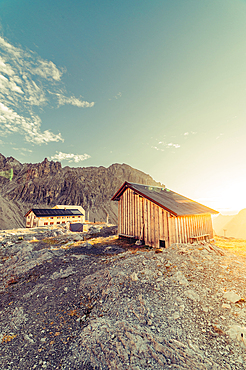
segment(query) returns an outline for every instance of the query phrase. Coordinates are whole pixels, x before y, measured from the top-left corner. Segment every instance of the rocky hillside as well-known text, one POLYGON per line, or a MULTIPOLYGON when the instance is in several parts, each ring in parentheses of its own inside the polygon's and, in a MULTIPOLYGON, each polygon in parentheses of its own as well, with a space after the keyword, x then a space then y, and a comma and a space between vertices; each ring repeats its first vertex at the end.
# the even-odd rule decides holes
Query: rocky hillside
POLYGON ((238 243, 234 249, 229 241, 223 239, 224 248, 220 248, 221 240, 188 244, 173 244, 170 248, 154 250, 129 244, 112 234, 114 228, 103 228, 99 229, 86 234, 69 232, 66 228, 40 228, 0 231, 0 368, 6 370, 34 369, 95 370, 245 370, 246 330, 245 326, 246 298, 245 278, 246 274, 246 260, 245 243, 238 243))
POLYGON ((13 228, 24 226, 24 213, 32 207, 52 207, 57 204, 80 205, 86 210, 86 218, 89 210, 89 220, 105 221, 107 213, 109 214, 109 222, 113 223, 117 223, 117 203, 110 201, 111 197, 125 180, 142 184, 161 186, 162 184, 156 182, 148 175, 125 164, 114 164, 107 168, 102 166, 98 167, 92 167, 72 168, 67 166, 62 168, 61 163, 46 160, 45 158, 43 162, 34 164, 30 163, 22 164, 12 157, 7 158, 0 154, 0 171, 7 170, 13 167, 14 175, 12 182, 0 176, 0 229, 13 228), (10 205, 10 211, 6 212, 6 204, 10 205))

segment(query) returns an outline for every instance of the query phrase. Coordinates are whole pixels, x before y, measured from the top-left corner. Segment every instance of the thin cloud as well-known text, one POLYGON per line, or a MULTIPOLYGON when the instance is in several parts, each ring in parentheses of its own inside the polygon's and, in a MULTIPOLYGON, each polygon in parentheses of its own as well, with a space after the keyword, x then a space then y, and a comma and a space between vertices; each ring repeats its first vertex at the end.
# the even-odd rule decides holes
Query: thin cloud
POLYGON ((173 148, 177 149, 181 147, 179 144, 170 142, 171 143, 167 143, 165 142, 159 141, 157 145, 155 146, 151 146, 151 148, 156 150, 159 151, 165 151, 165 149, 168 149, 173 148))
POLYGON ((198 133, 193 131, 192 131, 190 132, 186 132, 182 135, 187 136, 190 134, 194 135, 198 133))
POLYGON ((180 148, 180 145, 178 144, 172 143, 168 143, 166 146, 166 148, 171 148, 172 147, 176 148, 180 148))
POLYGON ((24 156, 24 157, 28 155, 28 154, 33 152, 32 150, 25 148, 14 148, 14 147, 11 149, 18 151, 18 154, 24 156))
POLYGON ((86 101, 82 101, 79 99, 73 96, 69 97, 64 96, 60 94, 56 94, 58 98, 58 102, 59 106, 67 104, 70 104, 74 106, 85 108, 93 107, 95 103, 93 102, 90 103, 86 101))
POLYGON ((22 151, 32 153, 30 152, 34 152, 32 150, 25 148, 14 148, 14 147, 11 149, 18 151, 22 151))
POLYGON ((159 151, 166 151, 162 148, 160 148, 156 146, 151 146, 151 148, 156 150, 159 151))
POLYGON ((42 59, 38 54, 20 47, 16 47, 7 42, 3 37, 0 37, 0 131, 0 135, 5 136, 15 132, 24 136, 26 141, 31 143, 38 144, 53 142, 64 141, 62 137, 61 133, 53 133, 48 130, 42 132, 41 127, 42 122, 37 112, 37 108, 41 110, 45 106, 57 106, 69 104, 79 107, 85 108, 94 106, 94 102, 87 102, 73 96, 68 96, 64 85, 62 81, 62 77, 65 70, 57 67, 52 61, 42 59))
POLYGON ((69 162, 73 162, 77 163, 85 160, 91 158, 91 156, 85 153, 85 154, 80 155, 71 153, 67 153, 59 152, 57 151, 55 155, 50 157, 49 160, 55 160, 59 161, 66 160, 69 162))
POLYGON ((224 134, 225 133, 220 133, 216 138, 216 140, 220 139, 224 134))
MULTIPOLYGON (((117 100, 118 99, 122 97, 122 93, 120 92, 116 94, 113 98, 117 100)), ((109 100, 112 100, 110 97, 109 100)))
POLYGON ((0 102, 0 125, 1 129, 0 133, 4 136, 13 133, 19 133, 23 135, 27 141, 35 144, 40 144, 47 143, 53 141, 53 142, 64 141, 60 132, 57 136, 48 130, 46 130, 42 133, 40 129, 41 127, 41 120, 39 116, 33 114, 31 110, 29 113, 30 117, 19 115, 16 111, 12 109, 0 102))

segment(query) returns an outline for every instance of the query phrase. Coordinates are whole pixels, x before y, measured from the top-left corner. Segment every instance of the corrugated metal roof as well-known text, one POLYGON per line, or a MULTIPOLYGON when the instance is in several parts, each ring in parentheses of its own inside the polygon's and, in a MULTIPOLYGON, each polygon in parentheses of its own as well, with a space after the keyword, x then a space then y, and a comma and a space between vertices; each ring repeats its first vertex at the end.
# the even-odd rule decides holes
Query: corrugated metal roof
POLYGON ((220 213, 212 209, 190 199, 172 191, 166 188, 157 187, 153 186, 125 182, 122 186, 116 193, 111 200, 118 200, 119 198, 128 187, 135 191, 140 195, 148 199, 166 210, 176 216, 195 215, 208 213, 215 214, 220 213))
POLYGON ((56 216, 54 217, 61 216, 79 216, 77 215, 83 216, 83 215, 79 210, 75 209, 36 209, 32 209, 24 216, 26 216, 32 211, 38 217, 43 217, 56 216))

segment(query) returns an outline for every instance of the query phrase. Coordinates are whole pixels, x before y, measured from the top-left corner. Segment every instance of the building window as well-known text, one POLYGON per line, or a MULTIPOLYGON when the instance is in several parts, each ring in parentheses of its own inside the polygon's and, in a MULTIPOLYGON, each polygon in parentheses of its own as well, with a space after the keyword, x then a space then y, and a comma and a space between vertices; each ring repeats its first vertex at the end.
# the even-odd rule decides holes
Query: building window
POLYGON ((57 224, 60 224, 60 222, 57 222, 57 224))
POLYGON ((50 225, 53 225, 54 223, 55 222, 50 222, 50 225))
POLYGON ((62 220, 62 224, 65 224, 67 222, 63 221, 62 220))
POLYGON ((44 225, 48 225, 48 222, 44 222, 44 225))

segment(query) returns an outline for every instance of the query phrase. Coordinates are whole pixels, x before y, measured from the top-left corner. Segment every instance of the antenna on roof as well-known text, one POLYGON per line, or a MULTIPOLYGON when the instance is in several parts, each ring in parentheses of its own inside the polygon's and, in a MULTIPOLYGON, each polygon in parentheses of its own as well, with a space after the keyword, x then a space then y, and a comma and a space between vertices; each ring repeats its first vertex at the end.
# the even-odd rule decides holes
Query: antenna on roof
POLYGON ((12 181, 13 175, 13 168, 9 169, 11 170, 0 171, 0 176, 2 176, 10 180, 11 181, 12 181))

